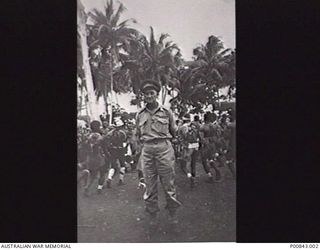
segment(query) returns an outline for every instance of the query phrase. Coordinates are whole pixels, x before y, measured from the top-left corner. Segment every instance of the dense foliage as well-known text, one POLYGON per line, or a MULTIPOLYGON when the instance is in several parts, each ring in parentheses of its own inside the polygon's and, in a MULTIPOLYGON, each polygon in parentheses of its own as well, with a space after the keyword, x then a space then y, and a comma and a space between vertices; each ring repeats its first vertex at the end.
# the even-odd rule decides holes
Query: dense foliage
MULTIPOLYGON (((90 63, 96 98, 103 97, 106 104, 111 103, 112 93, 134 93, 135 97, 130 104, 141 106, 142 98, 140 91, 140 84, 145 79, 155 79, 161 83, 161 103, 165 102, 166 98, 170 97, 171 108, 181 115, 188 111, 195 113, 202 112, 203 108, 210 106, 214 106, 222 100, 230 100, 235 94, 235 60, 236 54, 235 50, 225 48, 223 42, 217 37, 213 35, 209 36, 207 43, 193 49, 194 58, 190 61, 184 60, 179 48, 174 42, 168 40, 170 34, 162 33, 157 39, 153 27, 150 27, 150 33, 148 37, 130 26, 138 21, 134 19, 120 20, 125 8, 121 2, 116 9, 113 0, 108 0, 103 11, 95 9, 87 14, 88 19, 87 28, 90 63), (229 88, 228 95, 220 95, 218 90, 225 87, 229 88)), ((84 80, 82 67, 81 46, 78 46, 78 76, 84 80)), ((85 88, 85 81, 82 81, 81 88, 85 88)))

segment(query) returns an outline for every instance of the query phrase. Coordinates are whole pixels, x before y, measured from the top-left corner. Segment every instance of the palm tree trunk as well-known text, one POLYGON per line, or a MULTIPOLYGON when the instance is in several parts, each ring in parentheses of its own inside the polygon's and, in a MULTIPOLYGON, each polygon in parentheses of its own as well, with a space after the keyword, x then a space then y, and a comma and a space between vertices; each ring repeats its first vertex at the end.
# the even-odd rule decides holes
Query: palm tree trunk
POLYGON ((109 118, 109 124, 113 123, 112 122, 112 118, 114 117, 112 117, 113 109, 112 111, 113 97, 113 57, 112 52, 111 50, 110 57, 110 98, 111 110, 109 118))
POLYGON ((79 109, 78 113, 81 114, 83 103, 83 87, 81 87, 80 91, 80 95, 78 100, 79 102, 79 109))
POLYGON ((165 103, 166 98, 167 94, 167 90, 164 85, 162 88, 163 93, 162 94, 162 105, 166 104, 165 103))
POLYGON ((108 98, 108 93, 106 87, 105 90, 103 94, 103 98, 105 103, 105 112, 108 113, 108 100, 107 96, 108 98))
POLYGON ((94 88, 92 75, 91 68, 89 62, 89 49, 87 43, 86 19, 86 18, 83 5, 81 4, 80 0, 77 1, 78 5, 77 26, 78 33, 80 37, 80 42, 81 46, 83 63, 84 71, 86 82, 86 87, 88 95, 88 114, 90 118, 95 120, 100 118, 99 117, 96 107, 96 98, 94 88))

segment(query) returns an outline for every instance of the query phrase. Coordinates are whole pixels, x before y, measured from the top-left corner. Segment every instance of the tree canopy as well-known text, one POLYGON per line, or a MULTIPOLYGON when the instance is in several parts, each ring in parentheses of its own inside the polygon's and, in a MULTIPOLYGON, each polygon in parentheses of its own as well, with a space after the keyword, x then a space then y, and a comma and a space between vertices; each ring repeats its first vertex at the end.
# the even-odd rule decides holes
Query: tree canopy
MULTIPOLYGON (((116 7, 113 0, 108 0, 103 10, 94 9, 88 13, 91 23, 87 25, 88 43, 92 75, 96 98, 103 96, 107 105, 108 102, 108 94, 112 92, 119 93, 135 93, 135 98, 130 104, 141 106, 142 98, 140 91, 140 84, 145 79, 153 79, 161 82, 161 99, 163 103, 169 95, 171 99, 171 105, 180 115, 188 111, 198 113, 209 105, 216 105, 220 100, 234 97, 236 84, 235 71, 235 61, 236 51, 225 47, 219 36, 210 35, 207 42, 198 46, 193 49, 193 60, 185 61, 177 44, 170 40, 170 34, 162 33, 156 38, 154 28, 150 26, 150 34, 147 36, 131 26, 138 22, 133 18, 121 20, 121 16, 126 9, 122 2, 116 7), (218 90, 225 87, 229 88, 228 94, 222 97, 218 90)), ((78 75, 84 80, 82 66, 81 49, 78 45, 78 75)))

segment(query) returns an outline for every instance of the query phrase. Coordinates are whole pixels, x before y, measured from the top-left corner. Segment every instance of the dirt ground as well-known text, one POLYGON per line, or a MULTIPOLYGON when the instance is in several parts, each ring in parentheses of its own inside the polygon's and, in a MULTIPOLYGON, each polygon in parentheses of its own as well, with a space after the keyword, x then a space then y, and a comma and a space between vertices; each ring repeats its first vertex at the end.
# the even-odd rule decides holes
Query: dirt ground
POLYGON ((166 242, 235 242, 236 236, 236 184, 229 171, 225 168, 221 168, 224 178, 222 182, 216 183, 207 183, 205 174, 201 164, 198 164, 197 169, 196 186, 191 189, 187 178, 180 169, 176 169, 177 198, 184 204, 178 211, 179 224, 174 227, 170 226, 167 222, 167 215, 164 208, 165 204, 164 194, 159 184, 160 221, 159 226, 155 229, 149 227, 148 218, 144 211, 143 190, 137 189, 138 181, 138 177, 136 172, 130 172, 126 174, 125 179, 126 185, 122 186, 117 186, 118 178, 116 174, 114 178, 111 189, 104 189, 101 195, 96 194, 96 185, 93 185, 89 197, 83 196, 81 187, 78 192, 78 242, 102 242, 107 243, 115 242, 119 243, 166 242))

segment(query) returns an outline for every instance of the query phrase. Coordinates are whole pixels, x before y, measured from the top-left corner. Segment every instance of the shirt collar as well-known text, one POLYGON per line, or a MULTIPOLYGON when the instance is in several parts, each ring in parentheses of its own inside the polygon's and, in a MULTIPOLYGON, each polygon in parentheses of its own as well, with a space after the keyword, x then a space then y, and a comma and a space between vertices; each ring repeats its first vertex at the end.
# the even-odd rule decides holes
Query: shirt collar
POLYGON ((145 108, 142 110, 145 110, 152 114, 154 114, 160 110, 163 111, 163 106, 162 105, 158 103, 158 106, 155 111, 153 111, 149 110, 145 105, 145 108))

